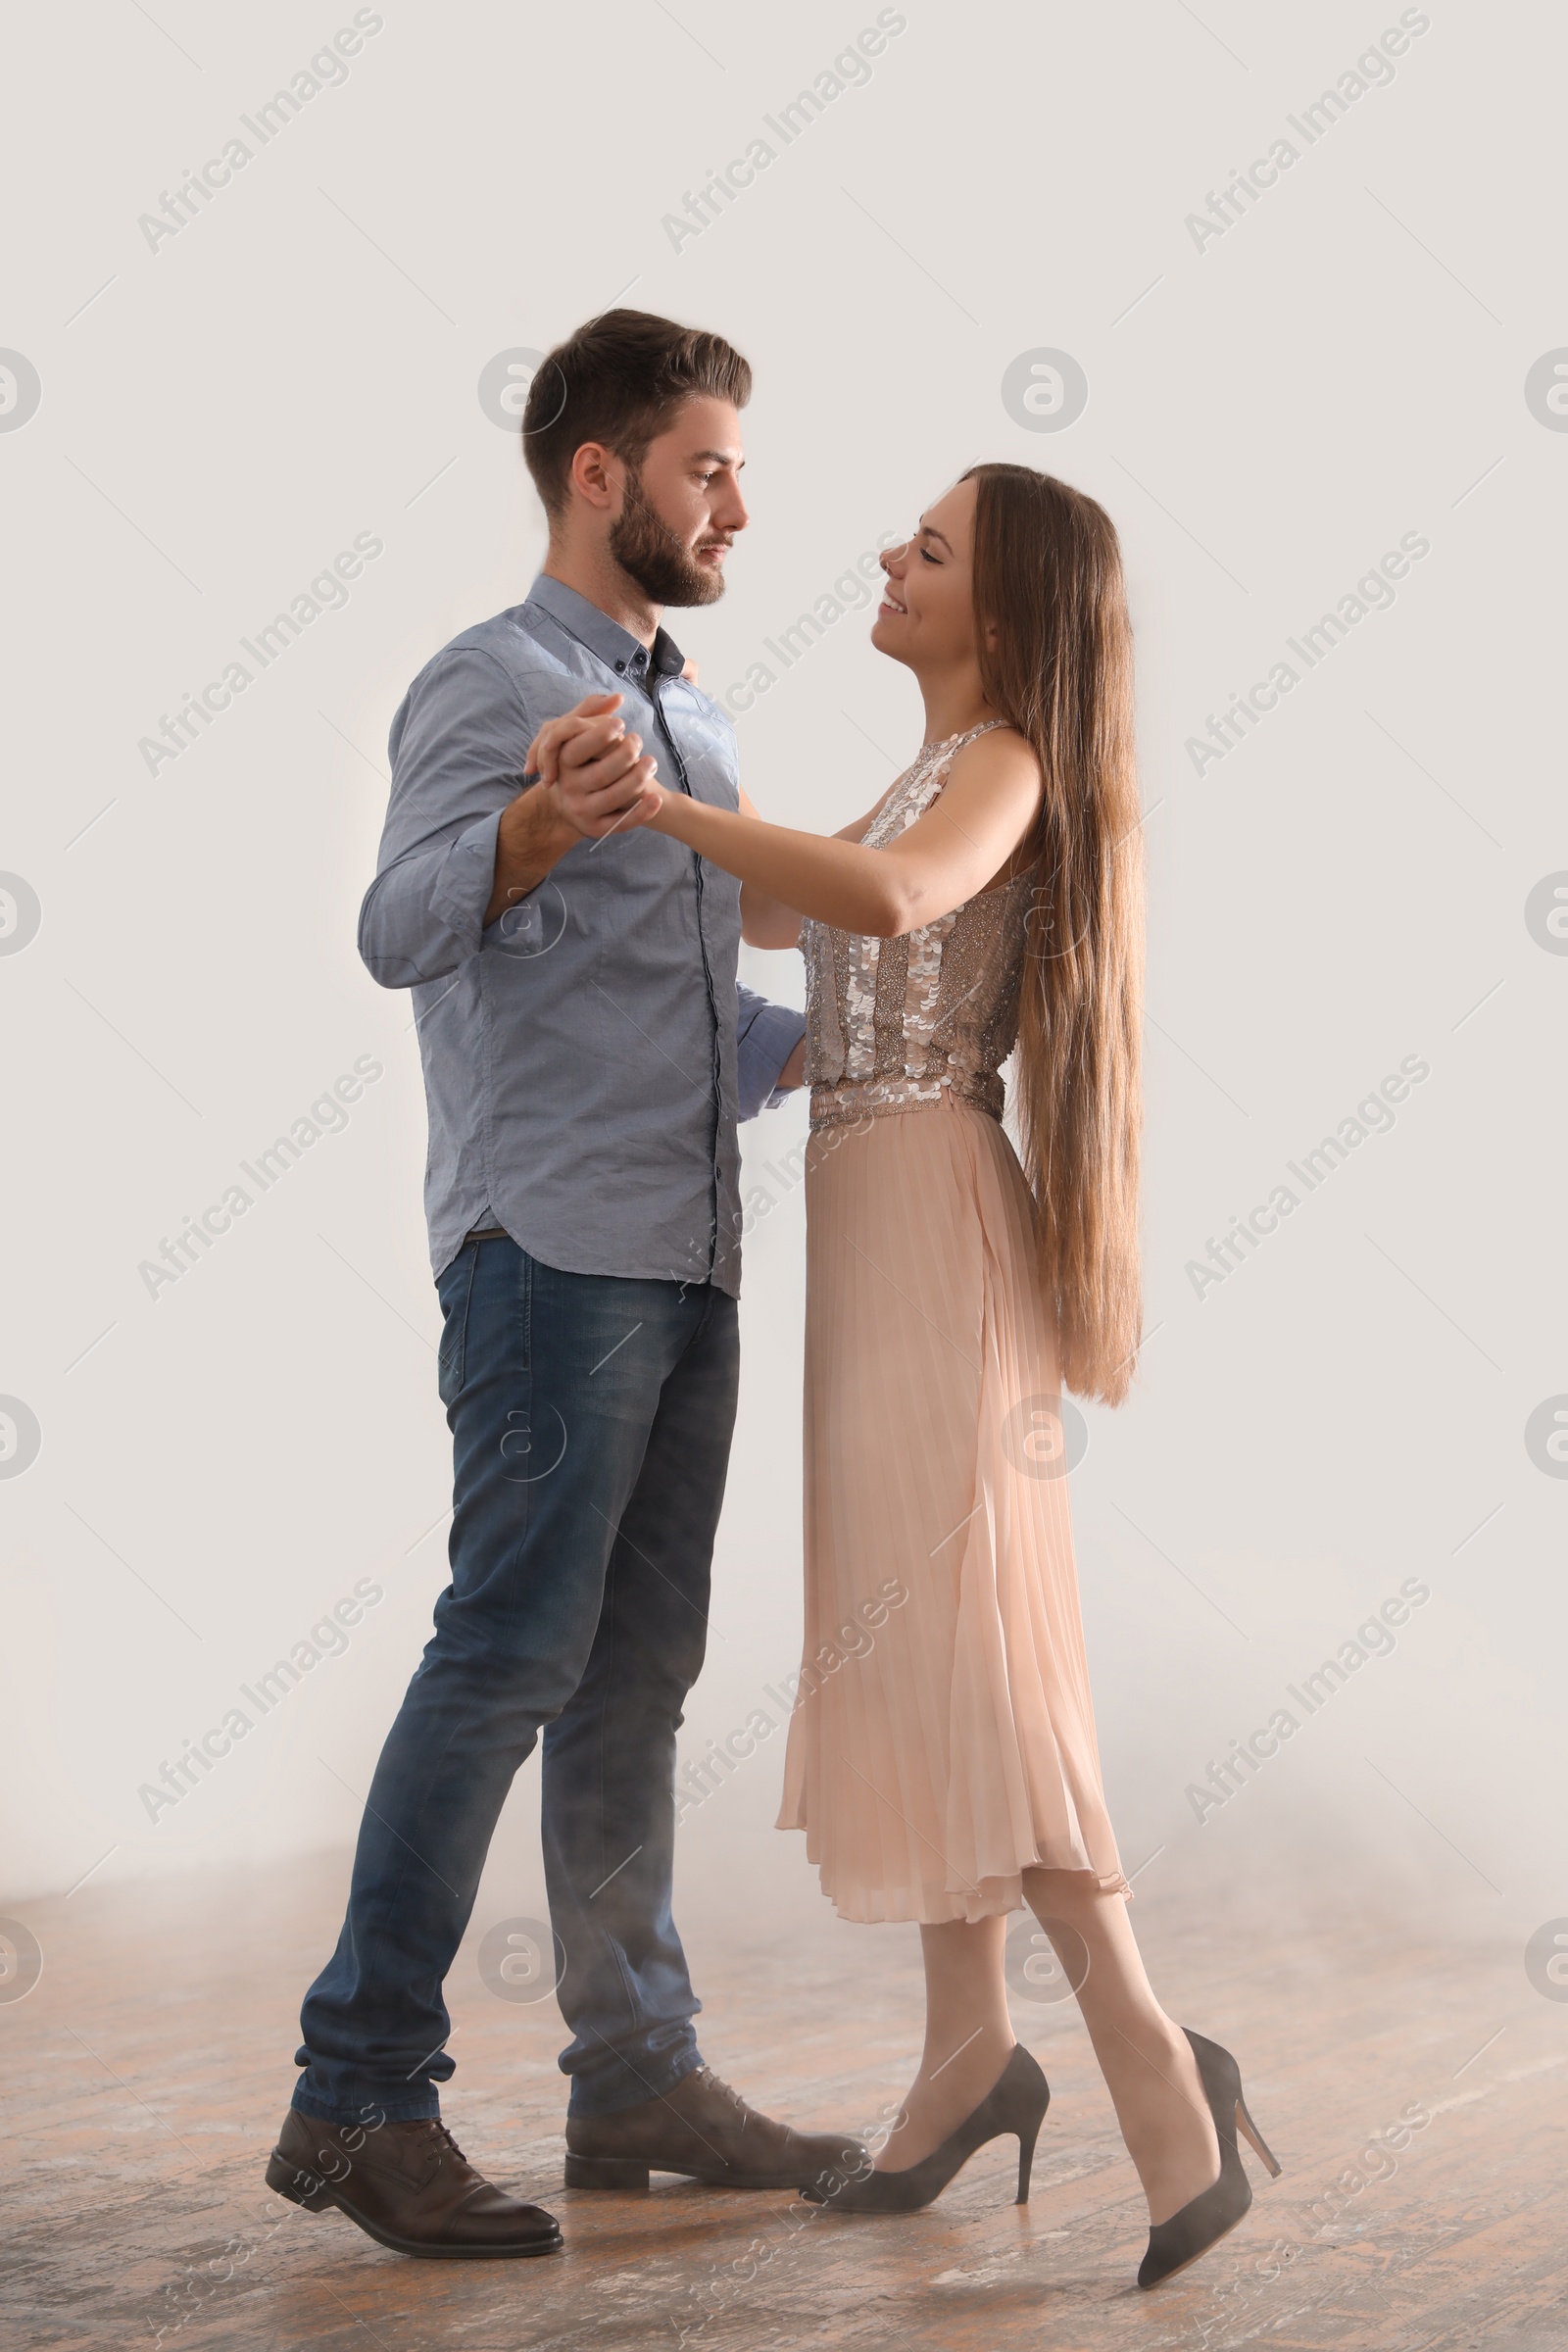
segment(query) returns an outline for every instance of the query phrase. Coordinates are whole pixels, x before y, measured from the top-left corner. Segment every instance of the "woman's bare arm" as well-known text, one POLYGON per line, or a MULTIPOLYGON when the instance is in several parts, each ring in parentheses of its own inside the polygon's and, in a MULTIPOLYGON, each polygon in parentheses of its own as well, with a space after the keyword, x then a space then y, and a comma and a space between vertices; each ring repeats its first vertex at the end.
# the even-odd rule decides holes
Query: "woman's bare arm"
POLYGON ((900 937, 966 902, 1004 873, 1035 821, 1042 791, 1038 762, 1028 744, 1009 727, 982 735, 956 755, 946 789, 927 811, 893 842, 868 849, 858 840, 870 818, 835 837, 823 837, 766 823, 754 813, 733 813, 648 785, 633 818, 678 838, 738 878, 770 906, 868 936, 900 937))
MULTIPOLYGON (((768 894, 760 885, 743 881, 741 896, 742 936, 748 945, 765 949, 787 949, 797 947, 804 917, 798 910, 768 894)), ((880 800, 866 813, 833 837, 838 840, 858 843, 882 804, 880 800)), ((741 815, 760 824, 762 820, 743 790, 740 794, 741 815)))
MULTIPOLYGON (((599 832, 647 823, 664 795, 653 780, 656 762, 642 752, 641 737, 627 734, 618 715, 623 697, 616 695, 588 698, 571 710, 546 722, 535 734, 525 762, 537 782, 553 790, 565 760, 579 760, 609 745, 608 760, 620 768, 620 792, 607 791, 600 797, 608 804, 592 829, 599 832)), ((804 915, 761 882, 742 877, 742 936, 750 945, 783 950, 797 946, 804 915)), ((858 844, 885 800, 886 793, 871 809, 833 838, 858 844)), ((741 791, 739 819, 717 810, 726 823, 762 823, 749 798, 741 791)), ((494 913, 516 893, 505 892, 498 877, 494 913)), ((684 674, 695 678, 695 665, 688 662, 684 674)), ((530 887, 539 877, 530 873, 523 886, 530 887)), ((600 771, 584 769, 583 773, 596 779, 600 771)), ((673 823, 663 828, 682 837, 673 823)))
MULTIPOLYGON (((798 946, 803 916, 756 882, 743 881, 741 892, 741 935, 746 944, 762 949, 783 950, 798 946)), ((762 821, 743 789, 739 795, 740 814, 745 819, 759 824, 762 821)))

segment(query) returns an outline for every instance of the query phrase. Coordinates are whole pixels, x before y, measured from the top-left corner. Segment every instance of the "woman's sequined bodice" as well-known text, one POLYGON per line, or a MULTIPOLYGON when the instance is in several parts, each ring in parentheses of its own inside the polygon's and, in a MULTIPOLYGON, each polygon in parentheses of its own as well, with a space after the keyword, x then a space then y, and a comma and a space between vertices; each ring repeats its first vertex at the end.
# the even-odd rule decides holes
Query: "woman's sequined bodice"
MULTIPOLYGON (((950 1093, 1000 1118, 1005 1096, 1000 1069, 1015 1043, 1026 915, 1034 877, 1029 870, 901 938, 857 936, 808 919, 800 935, 808 985, 807 1081, 811 1090, 810 1125, 822 1127, 939 1102, 950 1093)), ((926 811, 946 784, 953 760, 962 747, 1000 720, 924 748, 891 793, 863 836, 863 846, 878 847, 897 837, 926 811)))

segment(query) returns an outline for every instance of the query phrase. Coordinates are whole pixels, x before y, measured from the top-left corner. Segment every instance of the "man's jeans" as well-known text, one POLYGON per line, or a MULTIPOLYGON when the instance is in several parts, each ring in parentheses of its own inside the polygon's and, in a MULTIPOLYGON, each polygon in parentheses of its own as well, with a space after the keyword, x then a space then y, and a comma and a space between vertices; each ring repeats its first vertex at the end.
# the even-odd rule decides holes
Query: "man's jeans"
POLYGON ((711 1555, 734 1419, 738 1361, 737 1304, 710 1286, 577 1275, 545 1267, 505 1237, 467 1243, 437 1284, 446 1322, 438 1376, 456 1445, 452 1582, 435 1604, 435 1629, 379 1759, 362 1823, 346 1921, 334 1955, 304 2000, 296 2107, 343 2124, 375 2107, 390 2121, 437 2116, 439 2083, 454 2074, 442 1986, 469 1918, 491 1836, 514 1777, 545 1725, 542 1781, 543 1851, 561 1979, 558 1997, 574 2038, 563 2056, 573 2115, 607 2114, 662 2093, 701 2062, 691 2020, 699 2009, 671 1914, 675 1733, 705 1651, 711 1555))

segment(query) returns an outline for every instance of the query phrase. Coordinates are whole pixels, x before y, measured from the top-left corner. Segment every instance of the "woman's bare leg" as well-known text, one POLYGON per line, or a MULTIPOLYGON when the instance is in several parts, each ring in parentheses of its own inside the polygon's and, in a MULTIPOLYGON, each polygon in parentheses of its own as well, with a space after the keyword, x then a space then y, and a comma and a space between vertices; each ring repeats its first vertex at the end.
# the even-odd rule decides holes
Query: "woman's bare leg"
MULTIPOLYGON (((1148 1980, 1122 1895, 1102 1891, 1089 1873, 1034 1869, 1023 1874, 1024 1897, 1045 1928, 1059 1922, 1082 1941, 1089 1971, 1077 1992, 1079 2006, 1113 2102, 1123 2136, 1149 2201, 1152 2224, 1167 2219, 1220 2177, 1218 2142, 1191 2045, 1161 2008, 1148 1980)), ((1063 1936, 1056 1948, 1070 1979, 1080 1974, 1063 1936)))
POLYGON ((1005 2068, 1016 2038, 1009 2019, 1004 1974, 1004 1947, 1008 1921, 1001 1915, 971 1924, 960 1922, 920 1928, 927 1999, 925 2041, 920 2068, 877 2160, 877 2170, 905 2170, 929 2154, 983 2101, 1005 2068))

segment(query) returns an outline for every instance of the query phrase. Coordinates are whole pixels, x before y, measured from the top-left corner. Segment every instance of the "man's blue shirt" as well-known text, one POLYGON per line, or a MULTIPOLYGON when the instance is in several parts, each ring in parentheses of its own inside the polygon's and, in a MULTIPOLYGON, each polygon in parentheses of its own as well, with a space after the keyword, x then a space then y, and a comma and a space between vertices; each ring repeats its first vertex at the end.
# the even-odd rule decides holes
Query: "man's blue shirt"
POLYGON ((380 984, 413 989, 430 1117, 425 1196, 433 1270, 439 1275, 476 1224, 499 1222, 528 1253, 565 1272, 705 1281, 738 1294, 740 1262, 737 1120, 762 1107, 805 1026, 800 1015, 738 987, 739 884, 678 842, 641 827, 575 844, 535 891, 486 928, 500 814, 522 786, 527 749, 538 727, 592 693, 615 692, 666 788, 732 810, 738 804, 736 745, 729 717, 681 675, 682 656, 662 629, 650 651, 577 592, 542 574, 525 603, 458 635, 416 678, 391 726, 392 793, 375 877, 361 907, 360 954, 380 984))

